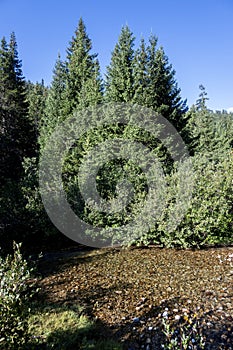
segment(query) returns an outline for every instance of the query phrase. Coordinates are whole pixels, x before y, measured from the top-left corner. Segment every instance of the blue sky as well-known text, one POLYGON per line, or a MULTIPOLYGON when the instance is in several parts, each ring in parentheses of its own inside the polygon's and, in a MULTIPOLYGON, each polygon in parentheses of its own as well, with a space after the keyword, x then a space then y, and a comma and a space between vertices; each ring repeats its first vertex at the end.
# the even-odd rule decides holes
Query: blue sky
POLYGON ((52 75, 52 70, 59 51, 64 59, 67 46, 75 30, 80 16, 82 16, 86 25, 88 33, 93 43, 93 51, 99 54, 99 59, 103 73, 110 61, 111 53, 118 38, 122 26, 128 24, 139 42, 141 36, 148 38, 151 32, 157 36, 176 72, 176 78, 183 97, 188 99, 189 106, 197 100, 199 92, 198 84, 203 84, 206 88, 209 98, 208 106, 212 109, 227 109, 233 106, 233 0, 127 0, 110 1, 102 0, 69 0, 65 1, 45 0, 36 1, 28 0, 0 0, 0 37, 5 36, 8 40, 11 32, 15 31, 17 38, 19 54, 23 62, 23 71, 26 78, 36 82, 44 78, 46 84, 50 83, 52 75))

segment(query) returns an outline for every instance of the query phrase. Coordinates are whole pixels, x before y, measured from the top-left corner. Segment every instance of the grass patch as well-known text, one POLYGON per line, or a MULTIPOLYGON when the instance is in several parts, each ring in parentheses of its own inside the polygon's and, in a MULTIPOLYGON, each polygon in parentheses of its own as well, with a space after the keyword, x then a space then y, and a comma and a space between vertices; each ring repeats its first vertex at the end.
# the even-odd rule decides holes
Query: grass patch
POLYGON ((121 350, 122 346, 110 340, 103 341, 97 339, 96 325, 94 321, 90 320, 83 312, 83 308, 77 306, 69 307, 59 307, 54 305, 54 306, 35 307, 29 319, 29 324, 30 342, 27 349, 40 349, 73 350, 71 349, 89 350, 93 349, 98 350, 121 350))

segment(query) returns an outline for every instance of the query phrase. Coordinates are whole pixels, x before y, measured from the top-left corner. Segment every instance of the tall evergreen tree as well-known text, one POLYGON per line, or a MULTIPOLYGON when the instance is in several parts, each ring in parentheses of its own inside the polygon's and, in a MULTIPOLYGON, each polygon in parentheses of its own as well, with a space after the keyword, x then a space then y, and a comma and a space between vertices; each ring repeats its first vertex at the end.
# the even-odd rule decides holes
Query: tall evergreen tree
POLYGON ((136 51, 134 59, 135 63, 134 64, 134 91, 133 102, 134 102, 140 105, 147 105, 147 96, 148 76, 147 71, 148 61, 148 57, 147 50, 145 45, 145 41, 142 37, 139 49, 136 51))
POLYGON ((36 136, 34 126, 28 115, 28 105, 26 84, 22 73, 21 62, 18 57, 16 38, 12 32, 9 45, 3 37, 0 50, 0 146, 0 180, 1 184, 0 199, 0 215, 1 219, 0 226, 1 231, 0 236, 0 240, 1 246, 10 244, 11 239, 18 240, 22 240, 25 233, 25 227, 23 220, 26 203, 22 193, 22 181, 24 172, 23 165, 23 159, 26 157, 33 157, 36 153, 36 136), (6 234, 8 239, 6 241, 6 234))
POLYGON ((210 99, 206 96, 208 95, 205 88, 201 83, 199 86, 200 91, 199 98, 197 100, 195 106, 197 111, 198 110, 203 110, 201 111, 207 110, 207 107, 206 102, 210 99))
MULTIPOLYGON (((92 54, 92 43, 87 34, 85 25, 81 17, 79 21, 78 26, 67 50, 67 59, 64 64, 59 58, 55 67, 53 79, 46 106, 46 116, 41 129, 41 136, 40 141, 42 146, 57 124, 61 121, 63 121, 72 116, 74 112, 84 109, 91 105, 96 105, 102 102, 103 90, 99 64, 97 58, 97 54, 92 54)), ((72 191, 77 189, 77 175, 81 160, 86 151, 89 146, 89 138, 95 138, 88 135, 84 135, 72 145, 63 162, 63 171, 62 175, 64 187, 66 189, 68 197, 72 191)), ((77 200, 78 207, 82 206, 81 201, 77 200)))
POLYGON ((208 149, 213 141, 213 131, 214 133, 212 122, 212 117, 208 111, 206 104, 207 99, 207 94, 205 89, 203 85, 199 85, 200 93, 195 105, 192 106, 189 112, 189 121, 186 127, 188 131, 190 136, 189 147, 192 153, 202 152, 205 153, 208 149))
POLYGON ((207 108, 206 102, 209 100, 208 95, 203 85, 199 85, 200 93, 195 105, 190 109, 189 116, 190 114, 189 121, 187 127, 191 140, 190 144, 190 148, 193 153, 197 153, 204 154, 210 159, 219 159, 225 152, 231 148, 233 131, 233 124, 232 119, 223 114, 216 114, 212 111, 207 108))
POLYGON ((121 34, 113 52, 110 64, 107 68, 106 81, 106 88, 105 97, 107 101, 124 102, 134 102, 151 108, 162 114, 166 118, 180 131, 183 129, 186 122, 185 114, 187 111, 186 101, 183 101, 180 95, 181 90, 178 87, 175 77, 175 72, 172 67, 167 58, 162 47, 157 50, 157 39, 154 35, 150 37, 148 47, 146 47, 144 39, 142 39, 138 50, 134 51, 134 36, 127 26, 122 28, 121 34))
POLYGON ((103 96, 103 91, 102 80, 100 76, 100 68, 98 60, 97 59, 94 63, 92 75, 85 81, 83 83, 80 91, 80 95, 79 104, 78 108, 81 109, 85 108, 91 105, 96 105, 102 102, 103 96))
POLYGON ((29 106, 28 111, 28 115, 33 124, 34 125, 37 139, 37 143, 39 137, 41 125, 43 119, 45 115, 45 105, 48 92, 48 88, 44 86, 43 78, 41 82, 39 82, 33 83, 29 81, 27 83, 27 99, 29 106))
POLYGON ((1 180, 12 179, 16 180, 20 178, 22 171, 22 161, 24 156, 31 156, 35 153, 36 143, 34 129, 32 124, 28 117, 28 106, 26 92, 26 85, 21 68, 21 62, 18 57, 17 45, 15 35, 13 32, 11 35, 9 46, 4 38, 2 39, 0 53, 0 126, 1 148, 1 171, 0 176, 1 180))
POLYGON ((183 101, 180 94, 181 91, 178 87, 175 77, 175 72, 171 64, 169 64, 168 58, 165 54, 163 48, 156 49, 157 40, 153 35, 150 39, 150 43, 148 49, 148 69, 147 67, 148 78, 147 95, 146 102, 147 106, 152 108, 163 115, 166 118, 180 131, 184 128, 186 122, 185 118, 185 114, 187 111, 186 101, 183 101))
POLYGON ((121 31, 118 42, 116 45, 112 54, 110 65, 107 67, 106 82, 106 92, 105 97, 107 102, 128 102, 132 101, 134 94, 134 48, 134 37, 128 26, 124 26, 121 31))
POLYGON ((53 77, 51 85, 48 92, 47 98, 45 102, 45 108, 43 116, 41 121, 40 132, 40 139, 39 141, 42 148, 44 143, 54 129, 58 123, 64 120, 64 95, 66 84, 67 77, 67 73, 66 64, 61 60, 60 53, 57 58, 53 72, 53 77))
POLYGON ((79 21, 77 29, 75 32, 75 36, 71 39, 70 45, 67 51, 67 66, 68 72, 65 93, 65 105, 64 111, 65 115, 69 115, 78 108, 89 105, 91 103, 96 104, 102 101, 102 85, 100 75, 99 63, 97 59, 97 54, 91 54, 92 43, 87 34, 85 25, 81 17, 79 21))

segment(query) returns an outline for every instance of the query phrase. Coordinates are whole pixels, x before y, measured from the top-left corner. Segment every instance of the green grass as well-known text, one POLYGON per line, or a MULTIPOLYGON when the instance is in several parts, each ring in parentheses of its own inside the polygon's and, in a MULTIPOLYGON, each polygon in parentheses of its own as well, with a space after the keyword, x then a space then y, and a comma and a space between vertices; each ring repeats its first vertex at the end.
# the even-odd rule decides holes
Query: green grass
POLYGON ((64 307, 50 306, 39 308, 38 306, 33 309, 32 313, 29 319, 30 340, 29 349, 45 349, 68 350, 77 349, 84 350, 122 350, 122 346, 111 340, 100 340, 96 339, 96 326, 94 322, 90 320, 87 316, 83 314, 83 310, 80 306, 75 306, 71 308, 64 307))

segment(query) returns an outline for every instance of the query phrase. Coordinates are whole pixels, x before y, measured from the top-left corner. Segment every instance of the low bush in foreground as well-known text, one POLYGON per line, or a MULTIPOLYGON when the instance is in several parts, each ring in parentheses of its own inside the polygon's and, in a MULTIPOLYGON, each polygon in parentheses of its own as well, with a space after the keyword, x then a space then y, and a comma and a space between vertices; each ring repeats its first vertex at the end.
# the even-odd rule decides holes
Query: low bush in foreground
POLYGON ((30 309, 29 306, 29 301, 32 295, 29 281, 31 277, 32 269, 30 269, 27 262, 23 257, 20 251, 20 244, 14 243, 14 251, 13 255, 9 255, 5 258, 0 257, 0 349, 21 349, 27 342, 29 336, 28 331, 28 317, 30 309))

